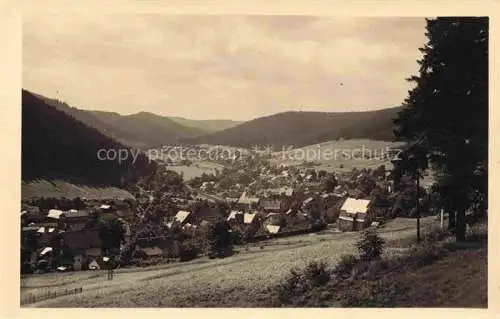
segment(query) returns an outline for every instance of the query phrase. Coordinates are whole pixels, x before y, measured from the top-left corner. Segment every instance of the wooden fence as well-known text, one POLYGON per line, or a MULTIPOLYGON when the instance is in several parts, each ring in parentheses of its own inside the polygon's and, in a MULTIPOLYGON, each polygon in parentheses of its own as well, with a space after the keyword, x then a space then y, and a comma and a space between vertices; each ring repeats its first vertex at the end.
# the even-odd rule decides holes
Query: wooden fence
POLYGON ((83 289, 82 287, 78 287, 80 288, 69 289, 54 291, 47 291, 40 293, 32 293, 22 298, 21 299, 21 304, 29 304, 34 303, 45 300, 52 299, 58 297, 70 295, 74 295, 82 293, 83 289))

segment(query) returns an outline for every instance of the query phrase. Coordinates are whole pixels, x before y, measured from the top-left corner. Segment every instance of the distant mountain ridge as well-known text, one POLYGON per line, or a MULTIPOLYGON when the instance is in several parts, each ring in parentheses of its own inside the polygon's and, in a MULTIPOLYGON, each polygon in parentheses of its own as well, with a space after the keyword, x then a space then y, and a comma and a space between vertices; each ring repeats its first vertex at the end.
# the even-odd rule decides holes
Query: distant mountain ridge
POLYGON ((165 144, 176 144, 181 138, 192 137, 206 134, 205 131, 195 128, 184 126, 168 118, 156 115, 152 113, 144 112, 128 115, 122 115, 113 112, 95 111, 87 111, 72 107, 65 103, 57 100, 38 96, 44 99, 46 103, 84 123, 85 124, 98 130, 104 134, 117 140, 125 145, 141 149, 161 146, 165 144))
POLYGON ((237 126, 238 125, 244 123, 241 121, 227 120, 223 119, 205 120, 196 120, 188 119, 181 117, 167 117, 183 125, 200 129, 206 131, 207 133, 211 133, 222 130, 237 126))
POLYGON ((322 112, 291 111, 258 118, 224 130, 197 137, 184 139, 184 143, 195 144, 215 144, 245 147, 251 147, 257 145, 281 146, 286 145, 303 146, 338 139, 366 139, 391 141, 393 137, 393 120, 398 114, 400 107, 395 107, 376 111, 358 112, 338 112, 334 113, 322 112))
POLYGON ((157 147, 167 144, 178 144, 182 139, 187 138, 200 136, 238 125, 240 122, 228 120, 192 120, 179 117, 169 117, 157 115, 149 112, 143 112, 127 115, 122 115, 115 112, 82 110, 71 106, 64 102, 54 99, 48 98, 37 94, 33 94, 57 109, 64 112, 87 125, 94 128, 124 144, 133 147, 141 149, 157 147))
POLYGON ((257 145, 281 146, 286 145, 302 146, 340 139, 367 139, 388 141, 393 139, 393 121, 401 107, 394 107, 375 111, 355 112, 326 112, 290 111, 266 116, 243 122, 228 120, 193 120, 180 117, 168 117, 146 112, 124 115, 115 112, 82 110, 71 106, 63 102, 37 95, 48 104, 125 145, 140 149, 155 148, 163 145, 182 144, 214 144, 245 147, 251 147, 257 145))

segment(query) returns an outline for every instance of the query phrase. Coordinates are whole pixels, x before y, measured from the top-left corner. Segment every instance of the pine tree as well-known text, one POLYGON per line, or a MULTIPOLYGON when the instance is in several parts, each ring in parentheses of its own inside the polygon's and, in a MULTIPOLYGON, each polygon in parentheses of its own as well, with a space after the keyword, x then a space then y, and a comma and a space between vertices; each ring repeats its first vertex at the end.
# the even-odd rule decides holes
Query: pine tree
POLYGON ((439 178, 436 189, 450 213, 457 212, 457 241, 465 238, 465 211, 478 203, 482 209, 486 209, 487 195, 488 123, 488 17, 450 18, 427 19, 427 44, 419 50, 425 55, 418 62, 420 66, 419 75, 407 79, 417 85, 411 90, 395 123, 398 127, 395 131, 396 140, 408 142, 409 147, 405 150, 404 159, 397 164, 397 170, 414 176, 430 165, 437 170, 439 178))

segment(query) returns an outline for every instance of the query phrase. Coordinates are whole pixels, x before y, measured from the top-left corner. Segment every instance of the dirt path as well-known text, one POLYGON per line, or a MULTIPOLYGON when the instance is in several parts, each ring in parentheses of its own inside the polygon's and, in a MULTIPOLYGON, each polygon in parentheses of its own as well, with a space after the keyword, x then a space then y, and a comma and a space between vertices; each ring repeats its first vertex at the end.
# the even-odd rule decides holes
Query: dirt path
MULTIPOLYGON (((202 290, 207 293, 237 289, 242 289, 250 292, 271 287, 287 275, 292 267, 303 267, 313 260, 322 260, 333 265, 341 255, 355 252, 354 244, 360 233, 339 233, 329 230, 320 233, 283 238, 267 241, 263 250, 259 248, 260 244, 229 258, 218 260, 212 260, 201 258, 188 263, 168 264, 146 268, 123 269, 116 272, 114 280, 107 280, 105 273, 81 272, 32 276, 22 279, 21 299, 31 294, 44 294, 48 289, 61 290, 82 287, 83 293, 76 295, 59 297, 23 306, 34 307, 139 307, 178 306, 179 301, 202 290)), ((396 241, 415 236, 415 219, 397 219, 392 221, 380 232, 389 241, 396 241)), ((436 223, 433 217, 422 219, 422 227, 436 223)))

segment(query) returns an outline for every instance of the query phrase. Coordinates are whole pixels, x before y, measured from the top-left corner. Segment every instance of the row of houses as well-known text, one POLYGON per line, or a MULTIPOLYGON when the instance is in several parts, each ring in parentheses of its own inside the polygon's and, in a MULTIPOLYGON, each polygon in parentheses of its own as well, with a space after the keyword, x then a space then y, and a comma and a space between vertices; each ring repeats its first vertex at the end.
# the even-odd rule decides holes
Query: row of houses
POLYGON ((102 240, 98 226, 100 221, 120 220, 125 229, 125 236, 130 236, 130 225, 135 217, 131 209, 124 209, 125 206, 104 204, 97 209, 73 210, 64 211, 57 209, 52 209, 45 212, 38 209, 33 209, 22 211, 21 216, 22 225, 21 232, 21 258, 23 266, 27 269, 54 268, 56 261, 63 268, 72 267, 75 271, 87 268, 92 262, 101 264, 117 253, 106 247, 102 240))

